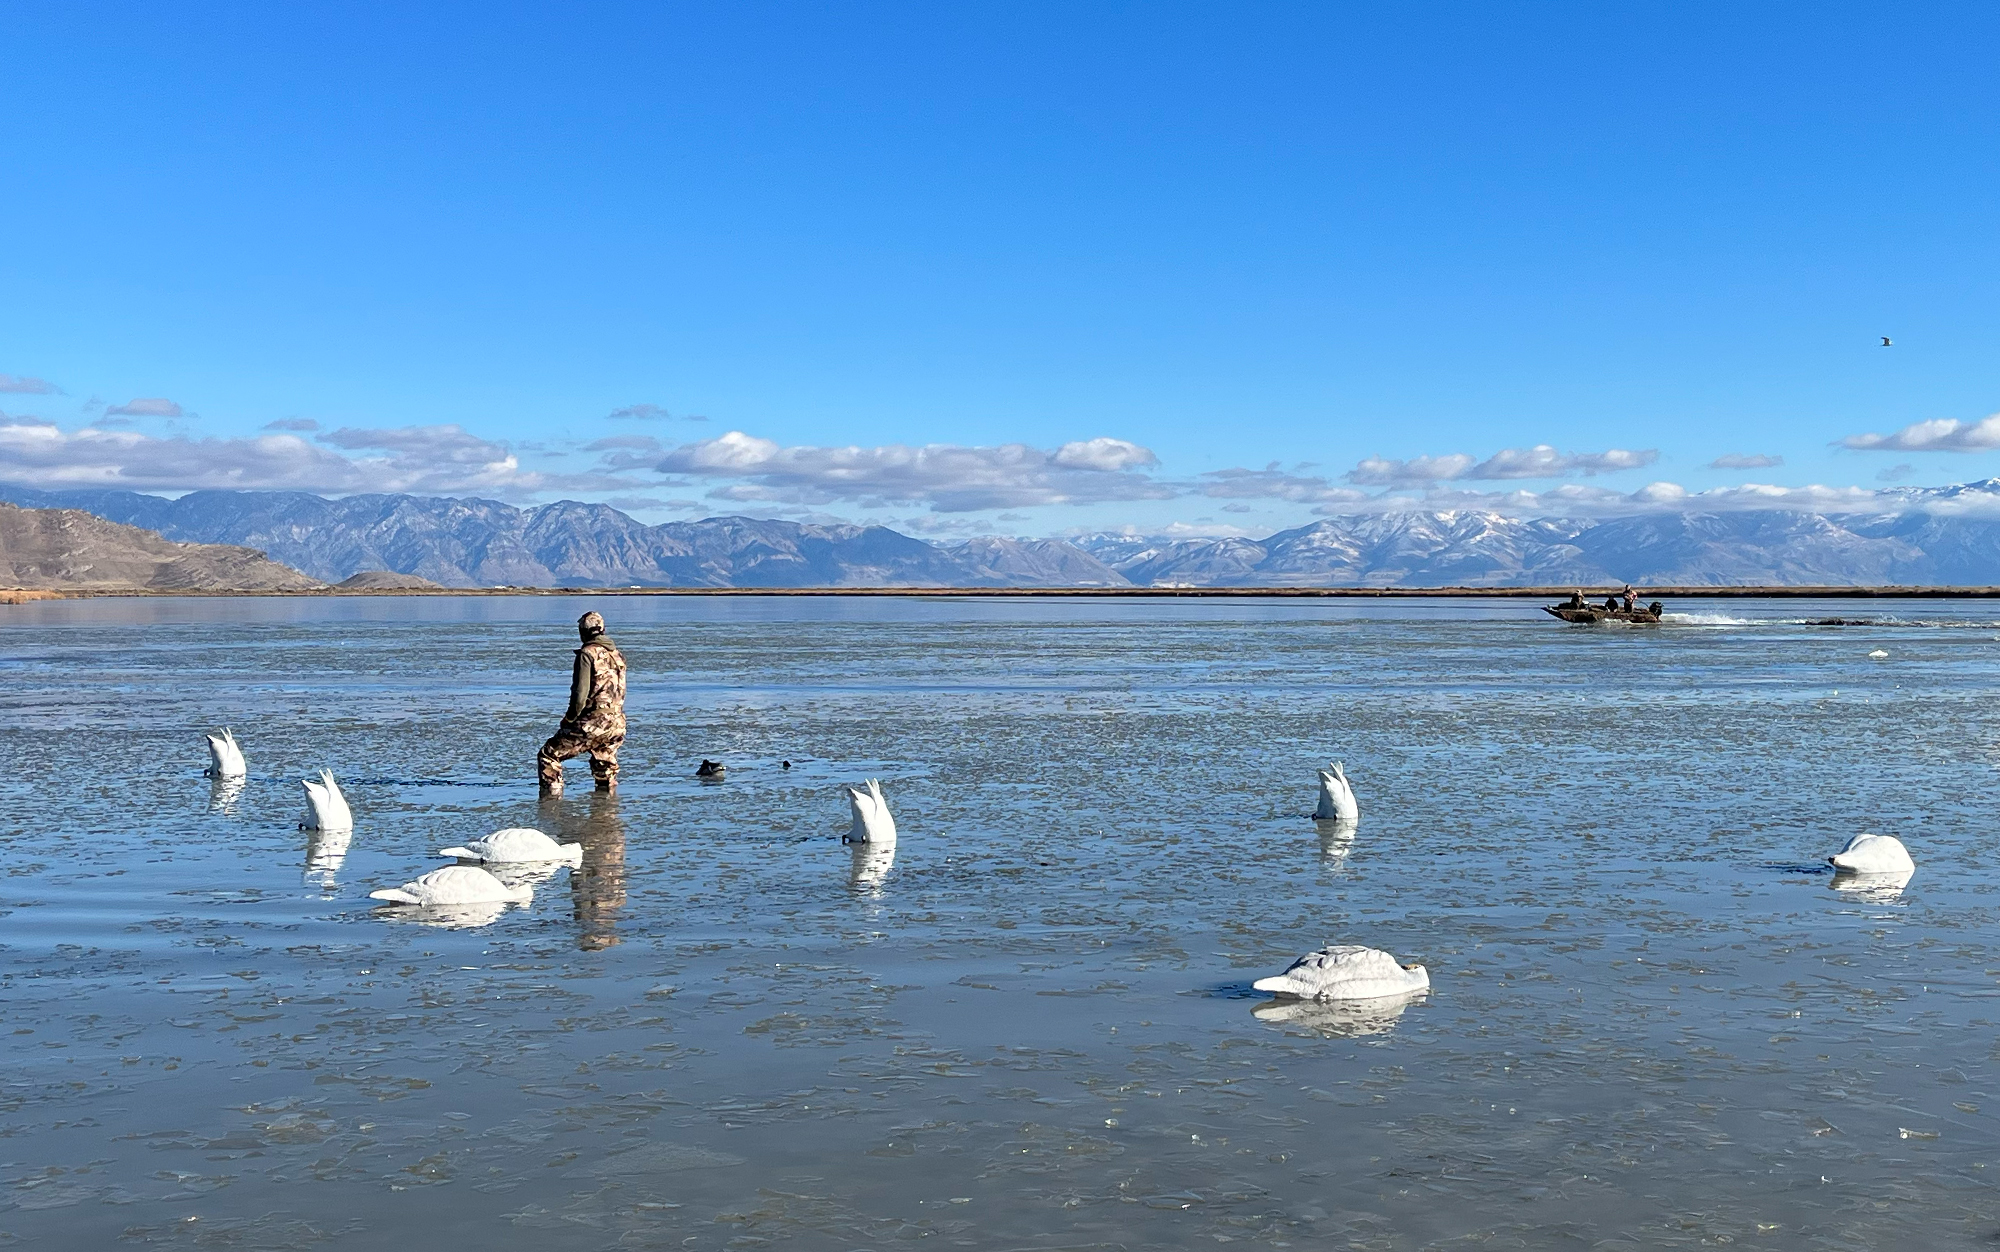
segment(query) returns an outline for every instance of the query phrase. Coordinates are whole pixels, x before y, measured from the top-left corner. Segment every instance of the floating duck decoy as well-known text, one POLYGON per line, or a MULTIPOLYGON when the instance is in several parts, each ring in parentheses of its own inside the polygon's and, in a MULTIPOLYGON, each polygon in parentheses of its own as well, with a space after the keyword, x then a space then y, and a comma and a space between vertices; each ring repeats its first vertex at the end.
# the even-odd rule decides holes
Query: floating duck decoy
POLYGON ((530 903, 534 891, 528 886, 510 887, 485 869, 474 866, 455 865, 433 870, 398 888, 380 889, 370 893, 370 898, 398 904, 422 906, 450 906, 501 903, 530 903))
POLYGON ((580 866, 583 849, 580 843, 561 844, 539 830, 528 828, 506 828, 469 841, 464 846, 441 849, 437 855, 487 863, 566 862, 580 866))
POLYGON ((1401 965, 1390 953, 1357 945, 1333 945, 1299 958, 1281 974, 1254 981, 1254 989, 1302 999, 1337 1000, 1366 999, 1405 994, 1429 988, 1427 968, 1419 964, 1401 965))
POLYGON ((846 788, 850 801, 852 817, 850 829, 842 838, 845 843, 892 842, 897 838, 896 825, 883 795, 879 780, 866 780, 865 789, 850 786, 846 788))
POLYGON ((790 770, 792 767, 792 763, 787 759, 780 762, 782 770, 790 770))
POLYGON ((1836 870, 1862 874, 1894 874, 1914 871, 1916 865, 1904 846, 1896 837, 1864 833, 1853 836, 1841 850, 1826 859, 1836 870))
POLYGON ((301 828, 311 830, 340 830, 351 829, 353 823, 350 809, 330 770, 322 769, 319 779, 301 780, 308 800, 300 822, 301 828))
POLYGON ((723 762, 709 760, 704 758, 697 769, 696 776, 700 778, 722 778, 726 773, 727 767, 723 762))
POLYGON ((1351 823, 1358 821, 1358 806, 1352 789, 1345 775, 1342 763, 1336 760, 1329 768, 1318 771, 1319 787, 1317 805, 1313 815, 1316 820, 1333 820, 1351 823))
POLYGON ((206 740, 211 759, 211 765, 204 773, 214 778, 239 778, 246 775, 246 764, 241 750, 230 729, 225 727, 219 735, 207 735, 206 740))

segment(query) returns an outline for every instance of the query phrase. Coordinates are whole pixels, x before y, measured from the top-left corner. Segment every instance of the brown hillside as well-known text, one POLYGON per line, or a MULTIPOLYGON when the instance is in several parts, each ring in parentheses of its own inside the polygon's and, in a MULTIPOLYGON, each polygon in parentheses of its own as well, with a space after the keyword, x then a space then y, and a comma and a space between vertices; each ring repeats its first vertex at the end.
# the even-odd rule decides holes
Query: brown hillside
POLYGON ((247 547, 172 542, 151 531, 111 522, 80 511, 64 509, 24 509, 0 503, 0 587, 67 590, 218 591, 222 590, 301 591, 317 589, 324 585, 247 547))

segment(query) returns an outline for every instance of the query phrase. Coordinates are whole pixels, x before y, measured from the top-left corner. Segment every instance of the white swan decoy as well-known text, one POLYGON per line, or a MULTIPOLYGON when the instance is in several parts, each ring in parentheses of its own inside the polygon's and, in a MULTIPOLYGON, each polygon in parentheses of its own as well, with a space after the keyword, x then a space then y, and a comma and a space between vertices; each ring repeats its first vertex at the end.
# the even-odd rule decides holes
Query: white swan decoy
POLYGON ((883 795, 879 780, 866 780, 866 790, 851 786, 847 787, 852 813, 851 827, 842 840, 847 843, 892 842, 898 837, 895 822, 883 795))
POLYGON ((1904 846, 1896 837, 1864 833, 1853 836, 1842 850, 1826 859, 1836 870, 1862 874, 1894 874, 1914 871, 1915 864, 1904 846))
POLYGON ((300 822, 302 828, 312 830, 350 830, 353 824, 351 811, 330 769, 323 769, 318 779, 301 780, 308 801, 300 822))
POLYGON ((1358 821, 1358 806, 1352 789, 1345 775, 1342 763, 1336 760, 1329 768, 1318 771, 1319 785, 1317 806, 1313 815, 1316 820, 1335 820, 1350 823, 1358 821))
POLYGON ((566 862, 574 866, 581 864, 583 849, 580 843, 561 844, 539 830, 528 828, 506 828, 469 841, 463 846, 442 849, 437 855, 487 863, 566 862))
POLYGON ((1390 953, 1357 945, 1334 945, 1301 957, 1280 974, 1255 981, 1252 988, 1301 999, 1338 1000, 1368 999, 1405 994, 1429 988, 1428 970, 1422 965, 1400 965, 1390 953))
POLYGON ((208 776, 216 778, 239 778, 245 776, 247 772, 245 761, 239 745, 230 729, 225 727, 219 735, 207 735, 206 740, 212 764, 205 772, 208 776))
POLYGON ((1279 1026, 1293 1032, 1329 1038, 1353 1038, 1388 1033, 1411 1005, 1424 999, 1426 992, 1419 991, 1359 1000, 1314 1000, 1286 998, 1259 1002, 1253 1006, 1252 1013, 1259 1021, 1279 1026))
POLYGON ((454 906, 499 903, 530 903, 534 890, 528 886, 510 887, 485 869, 474 866, 455 865, 438 869, 425 874, 399 888, 380 889, 370 893, 370 898, 399 904, 423 906, 454 906))

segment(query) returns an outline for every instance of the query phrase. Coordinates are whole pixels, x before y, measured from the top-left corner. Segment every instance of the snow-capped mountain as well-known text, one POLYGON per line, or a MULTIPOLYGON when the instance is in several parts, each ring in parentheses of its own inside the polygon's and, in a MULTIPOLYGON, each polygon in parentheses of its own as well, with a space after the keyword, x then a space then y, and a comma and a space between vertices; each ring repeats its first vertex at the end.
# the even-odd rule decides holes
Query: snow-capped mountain
POLYGON ((1596 585, 1891 584, 2000 585, 2000 478, 1948 487, 1883 492, 1890 513, 1816 513, 1785 510, 1652 513, 1615 519, 1521 518, 1474 510, 1392 512, 1332 517, 1263 538, 1173 539, 1098 534, 1069 541, 984 538, 936 545, 880 526, 824 525, 733 517, 648 525, 608 506, 565 501, 525 510, 491 500, 364 494, 333 500, 303 493, 202 491, 175 499, 118 491, 46 491, 0 487, 0 499, 31 508, 74 508, 181 541, 243 545, 329 583, 369 569, 419 576, 447 586, 1247 586, 1478 587, 1596 585))

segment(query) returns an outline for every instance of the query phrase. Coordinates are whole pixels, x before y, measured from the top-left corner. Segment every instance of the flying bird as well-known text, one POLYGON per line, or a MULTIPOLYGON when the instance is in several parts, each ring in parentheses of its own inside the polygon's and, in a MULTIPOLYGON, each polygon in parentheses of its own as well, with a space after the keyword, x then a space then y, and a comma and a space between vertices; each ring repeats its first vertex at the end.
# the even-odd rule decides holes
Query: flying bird
POLYGON ((1892 345, 1892 341, 1889 337, 1883 336, 1881 339, 1881 346, 1887 347, 1892 345))

